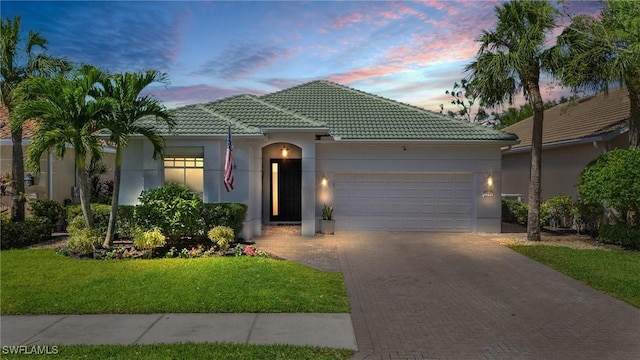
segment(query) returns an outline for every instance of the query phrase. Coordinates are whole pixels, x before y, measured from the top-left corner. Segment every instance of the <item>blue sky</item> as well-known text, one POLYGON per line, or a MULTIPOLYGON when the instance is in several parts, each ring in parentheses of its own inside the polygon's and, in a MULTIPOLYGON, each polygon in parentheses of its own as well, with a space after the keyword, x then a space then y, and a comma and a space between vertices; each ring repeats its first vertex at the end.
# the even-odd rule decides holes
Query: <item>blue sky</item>
MULTIPOLYGON (((483 29, 492 29, 495 23, 494 8, 500 1, 453 1, 429 0, 410 2, 368 1, 53 1, 4 1, 0 3, 2 18, 22 15, 22 30, 37 30, 47 39, 49 52, 78 63, 89 63, 112 72, 159 70, 169 74, 170 84, 166 87, 153 87, 149 91, 169 107, 205 102, 243 93, 260 95, 317 79, 326 79, 392 99, 435 110, 443 103, 450 109, 445 92, 464 76, 463 67, 472 60, 478 49, 476 39, 483 29)), ((593 1, 574 1, 563 4, 570 13, 598 14, 601 4, 593 1)), ((543 96, 549 101, 567 92, 544 79, 543 96)))

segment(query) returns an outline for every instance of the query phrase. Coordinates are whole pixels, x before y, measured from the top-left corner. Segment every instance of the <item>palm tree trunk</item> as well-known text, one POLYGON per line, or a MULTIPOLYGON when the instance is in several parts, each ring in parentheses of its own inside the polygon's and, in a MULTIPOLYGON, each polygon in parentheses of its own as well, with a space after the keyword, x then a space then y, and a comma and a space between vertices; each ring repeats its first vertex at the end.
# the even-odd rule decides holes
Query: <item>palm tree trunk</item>
POLYGON ((88 188, 88 178, 87 171, 83 163, 82 166, 77 166, 77 174, 79 182, 79 190, 81 205, 82 210, 85 221, 85 225, 90 229, 94 229, 94 224, 90 204, 90 196, 88 188))
POLYGON ((544 109, 543 102, 539 87, 539 81, 527 81, 530 102, 533 108, 533 124, 531 150, 530 181, 529 180, 528 204, 527 239, 531 241, 540 241, 540 213, 541 183, 542 143, 544 109))
POLYGON ((11 132, 12 142, 13 142, 12 155, 12 185, 13 189, 12 196, 12 200, 11 217, 12 221, 24 221, 25 217, 25 205, 26 199, 25 195, 24 172, 24 163, 22 143, 22 127, 19 128, 11 132))
POLYGON ((112 245, 117 222, 117 213, 119 202, 119 193, 121 177, 121 173, 122 151, 119 145, 116 150, 116 154, 114 174, 114 183, 112 196, 111 207, 107 231, 103 245, 106 248, 110 248, 112 245))
POLYGON ((629 132, 629 144, 630 148, 636 149, 640 149, 640 74, 639 74, 636 81, 628 81, 627 86, 629 94, 630 102, 629 132))

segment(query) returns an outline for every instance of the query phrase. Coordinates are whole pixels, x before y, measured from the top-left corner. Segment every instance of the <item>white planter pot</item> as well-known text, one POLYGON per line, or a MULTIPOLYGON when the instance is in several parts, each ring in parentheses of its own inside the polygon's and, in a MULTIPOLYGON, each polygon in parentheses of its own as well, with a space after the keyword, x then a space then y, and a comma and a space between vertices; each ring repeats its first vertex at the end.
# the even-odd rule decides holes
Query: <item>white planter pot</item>
POLYGON ((335 224, 335 220, 320 220, 320 231, 324 234, 334 234, 335 224))

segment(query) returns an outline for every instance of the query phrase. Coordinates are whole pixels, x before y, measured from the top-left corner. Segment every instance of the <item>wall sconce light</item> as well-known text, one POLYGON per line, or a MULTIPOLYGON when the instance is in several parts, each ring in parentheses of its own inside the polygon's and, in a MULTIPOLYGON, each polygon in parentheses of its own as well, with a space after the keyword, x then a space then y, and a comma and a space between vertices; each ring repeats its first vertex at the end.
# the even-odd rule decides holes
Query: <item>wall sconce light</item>
POLYGON ((288 152, 289 152, 288 148, 284 145, 283 146, 281 149, 281 153, 283 158, 289 157, 288 156, 288 152))
POLYGON ((487 185, 490 189, 493 185, 493 179, 491 175, 488 175, 487 180, 487 185))
POLYGON ((321 184, 323 187, 327 187, 328 185, 328 180, 326 176, 323 176, 321 180, 321 184))
POLYGON ((35 180, 33 175, 31 174, 26 174, 25 178, 24 179, 25 187, 29 187, 34 185, 34 180, 35 180))

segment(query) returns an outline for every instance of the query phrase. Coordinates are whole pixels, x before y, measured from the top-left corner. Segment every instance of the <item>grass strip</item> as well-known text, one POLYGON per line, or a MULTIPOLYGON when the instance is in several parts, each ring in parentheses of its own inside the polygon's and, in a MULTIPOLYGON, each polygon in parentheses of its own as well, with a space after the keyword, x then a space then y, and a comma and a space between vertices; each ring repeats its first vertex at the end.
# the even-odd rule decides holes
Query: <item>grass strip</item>
POLYGON ((517 245, 509 245, 510 248, 530 258, 548 266, 560 272, 636 307, 640 308, 640 252, 635 252, 593 249, 574 249, 565 247, 540 245, 533 246, 517 245))
POLYGON ((105 261, 72 259, 55 253, 48 249, 36 250, 6 250, 0 252, 0 288, 1 314, 91 314, 114 313, 240 313, 244 312, 261 313, 346 313, 350 311, 342 274, 317 270, 294 262, 256 257, 222 257, 187 259, 164 259, 105 261))
POLYGON ((34 355, 38 348, 29 347, 21 354, 8 354, 9 348, 3 346, 2 359, 11 359, 116 359, 128 360, 133 359, 141 360, 184 359, 222 359, 226 360, 245 359, 288 359, 297 360, 301 359, 338 360, 350 358, 355 352, 351 350, 283 345, 257 345, 235 344, 200 344, 186 343, 182 344, 125 345, 77 345, 40 347, 41 355, 34 355), (31 351, 30 355, 25 351, 31 351))

